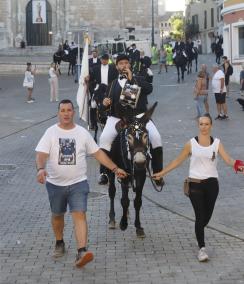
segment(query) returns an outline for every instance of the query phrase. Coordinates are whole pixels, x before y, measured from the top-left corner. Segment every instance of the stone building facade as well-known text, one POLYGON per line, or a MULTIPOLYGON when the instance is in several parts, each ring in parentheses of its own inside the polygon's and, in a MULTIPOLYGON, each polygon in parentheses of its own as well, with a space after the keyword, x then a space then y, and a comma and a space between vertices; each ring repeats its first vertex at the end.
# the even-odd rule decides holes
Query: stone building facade
MULTIPOLYGON (((54 45, 66 39, 70 41, 75 39, 77 32, 88 29, 93 39, 99 41, 102 39, 111 39, 119 35, 123 37, 128 36, 128 27, 135 29, 134 35, 137 39, 151 39, 152 11, 152 1, 148 0, 54 0, 46 0, 47 20, 47 24, 32 24, 32 0, 0 0, 0 48, 12 47, 19 46, 21 39, 31 46, 48 45, 54 45)), ((154 9, 155 27, 158 27, 158 11, 157 0, 154 0, 154 9)))
POLYGON ((224 3, 224 8, 222 11, 224 22, 223 34, 224 40, 224 54, 229 58, 231 62, 234 67, 234 72, 232 78, 233 81, 239 82, 239 77, 241 66, 244 62, 244 4, 243 0, 226 0, 224 3))

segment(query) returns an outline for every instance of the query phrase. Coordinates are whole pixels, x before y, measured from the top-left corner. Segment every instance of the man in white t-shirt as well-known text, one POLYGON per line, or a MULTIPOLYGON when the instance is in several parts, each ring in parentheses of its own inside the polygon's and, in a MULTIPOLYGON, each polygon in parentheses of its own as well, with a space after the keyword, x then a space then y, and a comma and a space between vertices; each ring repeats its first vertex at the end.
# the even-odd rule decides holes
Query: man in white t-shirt
POLYGON ((109 158, 97 145, 87 130, 80 126, 75 124, 73 120, 75 113, 73 103, 69 100, 63 100, 59 103, 58 112, 59 123, 48 128, 36 147, 36 151, 37 181, 42 184, 46 183, 52 215, 52 225, 56 241, 55 249, 53 255, 55 258, 63 256, 65 252, 65 245, 63 240, 64 220, 64 215, 68 205, 73 218, 74 228, 78 251, 75 264, 78 268, 93 260, 93 256, 92 252, 87 251, 87 224, 86 220, 87 198, 89 191, 89 186, 87 182, 87 170, 86 155, 92 155, 102 164, 114 172, 118 177, 122 178, 126 176, 125 172, 117 167, 109 158))
POLYGON ((226 96, 225 76, 224 72, 221 70, 220 70, 219 66, 215 65, 214 65, 212 69, 212 70, 214 74, 212 80, 212 90, 215 96, 215 98, 217 106, 217 111, 218 115, 217 116, 215 119, 227 119, 228 117, 227 113, 226 96))

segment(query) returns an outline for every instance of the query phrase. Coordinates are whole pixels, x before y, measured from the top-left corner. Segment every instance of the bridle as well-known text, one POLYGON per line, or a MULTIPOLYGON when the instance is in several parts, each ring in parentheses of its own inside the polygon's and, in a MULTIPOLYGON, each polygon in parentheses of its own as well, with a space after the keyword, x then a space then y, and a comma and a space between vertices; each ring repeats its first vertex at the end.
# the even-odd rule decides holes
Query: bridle
MULTIPOLYGON (((135 171, 136 169, 134 160, 135 156, 139 151, 137 152, 132 151, 128 140, 128 137, 129 131, 139 141, 143 133, 145 133, 145 128, 143 124, 139 121, 137 119, 136 121, 124 129, 119 132, 120 145, 120 149, 122 158, 122 162, 124 167, 128 172, 129 176, 129 180, 131 184, 131 186, 134 192, 136 187, 135 180, 135 171)), ((150 144, 149 139, 147 136, 147 140, 145 145, 140 153, 146 158, 145 164, 146 164, 145 168, 144 169, 149 173, 146 176, 150 178, 152 184, 154 189, 158 192, 162 192, 163 185, 161 186, 157 186, 157 185, 152 177, 151 168, 150 170, 150 165, 152 158, 150 151, 150 144)), ((121 183, 120 179, 119 182, 121 183)))

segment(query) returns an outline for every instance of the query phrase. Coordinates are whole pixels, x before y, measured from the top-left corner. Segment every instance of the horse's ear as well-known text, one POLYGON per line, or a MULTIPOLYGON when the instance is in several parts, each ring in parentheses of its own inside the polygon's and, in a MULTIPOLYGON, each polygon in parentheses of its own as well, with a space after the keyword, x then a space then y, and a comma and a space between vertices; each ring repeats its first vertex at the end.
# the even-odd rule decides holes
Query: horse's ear
POLYGON ((141 120, 140 118, 141 122, 145 123, 146 124, 150 119, 158 103, 159 102, 155 102, 151 108, 149 108, 141 118, 141 120))

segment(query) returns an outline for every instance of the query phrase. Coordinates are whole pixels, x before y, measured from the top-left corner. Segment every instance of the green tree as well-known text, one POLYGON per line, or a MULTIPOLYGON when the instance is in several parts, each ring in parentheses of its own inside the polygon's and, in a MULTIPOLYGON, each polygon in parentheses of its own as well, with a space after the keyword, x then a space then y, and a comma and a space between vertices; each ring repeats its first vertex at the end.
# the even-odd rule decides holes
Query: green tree
POLYGON ((183 16, 179 14, 175 14, 170 18, 171 28, 172 30, 170 34, 172 38, 173 39, 177 39, 179 37, 184 38, 184 31, 185 27, 184 22, 184 18, 183 16))

